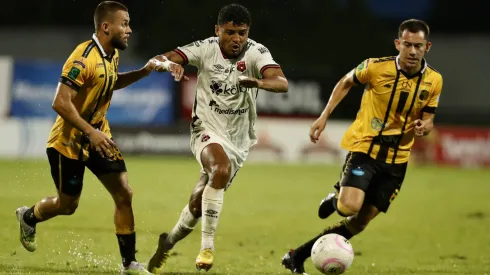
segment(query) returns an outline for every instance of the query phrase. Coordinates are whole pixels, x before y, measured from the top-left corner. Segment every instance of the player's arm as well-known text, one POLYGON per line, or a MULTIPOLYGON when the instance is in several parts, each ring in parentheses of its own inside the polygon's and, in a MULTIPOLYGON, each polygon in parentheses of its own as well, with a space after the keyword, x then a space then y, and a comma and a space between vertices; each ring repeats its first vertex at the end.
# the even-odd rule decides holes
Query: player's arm
POLYGON ((184 66, 189 64, 199 68, 200 67, 201 59, 204 50, 202 49, 210 42, 202 41, 196 41, 181 47, 177 47, 176 49, 154 57, 157 61, 164 62, 168 61, 181 65, 179 66, 184 66))
POLYGON ((435 89, 428 103, 422 110, 421 119, 414 120, 414 125, 415 135, 419 137, 428 135, 433 130, 434 126, 434 120, 437 107, 438 107, 440 95, 442 91, 442 77, 441 80, 436 84, 435 89))
POLYGON ((186 65, 186 63, 184 57, 176 52, 177 51, 170 51, 160 55, 156 56, 155 59, 156 57, 159 61, 164 62, 167 60, 181 65, 182 66, 186 65))
POLYGON ((73 103, 74 98, 76 97, 79 90, 86 82, 91 80, 94 76, 95 68, 95 63, 93 59, 82 57, 81 48, 77 48, 70 56, 63 66, 62 73, 52 105, 52 107, 66 122, 72 125, 88 137, 93 148, 103 156, 112 156, 110 149, 111 146, 115 146, 114 142, 105 134, 91 126, 90 123, 83 119, 73 103))
POLYGON ((335 86, 326 106, 323 111, 319 117, 313 124, 310 129, 310 134, 309 132, 310 140, 314 143, 316 143, 326 126, 326 123, 331 114, 337 106, 344 98, 355 84, 366 84, 370 81, 372 72, 371 73, 372 66, 368 69, 370 60, 366 59, 355 68, 342 77, 339 82, 335 86))
POLYGON ((124 88, 134 83, 147 76, 151 73, 152 69, 149 65, 148 62, 145 66, 138 70, 136 70, 128 72, 118 73, 117 80, 114 86, 114 90, 116 90, 124 88))
POLYGON ((322 118, 326 121, 337 106, 344 98, 355 84, 355 69, 353 69, 339 80, 335 86, 326 106, 320 116, 322 118))
POLYGON ((272 67, 266 69, 262 72, 263 78, 258 80, 257 86, 260 89, 276 93, 288 93, 288 82, 281 68, 272 67))
POLYGON ((86 135, 90 135, 95 129, 85 120, 81 117, 78 111, 72 102, 75 97, 78 93, 73 88, 62 82, 58 83, 56 94, 52 104, 52 108, 66 121, 73 125, 73 126, 86 135))
POLYGON ((257 78, 241 76, 239 78, 239 84, 244 87, 249 88, 258 88, 267 91, 277 93, 288 93, 288 82, 279 64, 275 62, 271 54, 267 48, 261 44, 259 44, 251 47, 250 51, 251 59, 254 67, 254 71, 257 78))

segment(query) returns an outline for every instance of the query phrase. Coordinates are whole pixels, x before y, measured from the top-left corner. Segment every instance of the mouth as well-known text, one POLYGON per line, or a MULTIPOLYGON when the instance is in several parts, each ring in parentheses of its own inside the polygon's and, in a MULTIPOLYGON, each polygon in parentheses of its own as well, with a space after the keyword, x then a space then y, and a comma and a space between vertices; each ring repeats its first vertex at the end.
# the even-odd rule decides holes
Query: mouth
POLYGON ((232 52, 234 53, 238 53, 240 49, 240 46, 237 44, 233 44, 231 48, 232 48, 232 52))

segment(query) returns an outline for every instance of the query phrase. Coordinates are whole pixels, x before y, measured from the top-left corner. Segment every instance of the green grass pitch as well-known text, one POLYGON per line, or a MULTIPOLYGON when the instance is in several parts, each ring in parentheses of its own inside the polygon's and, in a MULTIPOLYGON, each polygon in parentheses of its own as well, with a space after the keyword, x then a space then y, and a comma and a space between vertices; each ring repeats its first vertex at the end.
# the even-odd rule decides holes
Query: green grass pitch
MULTIPOLYGON (((356 255, 348 274, 490 274, 490 170, 474 170, 410 166, 403 188, 386 215, 381 215, 360 235, 351 239, 356 255)), ((216 242, 215 265, 207 274, 290 274, 280 264, 281 257, 289 248, 293 248, 320 232, 323 228, 340 219, 337 214, 324 221, 317 218, 317 208, 320 201, 332 188, 338 177, 341 166, 264 164, 247 163, 238 174, 231 188, 226 192, 223 210, 218 227, 216 242)), ((118 274, 120 259, 113 224, 113 203, 107 192, 88 170, 79 209, 73 216, 62 216, 38 225, 38 250, 32 254, 22 248, 18 239, 18 226, 13 212, 21 205, 30 206, 43 197, 55 193, 47 161, 34 161, 0 161, 0 218, 1 222, 0 247, 0 274, 118 274)), ((138 260, 146 263, 155 249, 159 233, 170 230, 178 218, 199 175, 199 165, 191 158, 132 157, 127 159, 130 183, 134 191, 133 203, 136 220, 138 260)), ((169 259, 166 274, 197 274, 194 263, 200 247, 200 223, 195 231, 175 247, 173 256, 169 259)), ((308 260, 306 267, 308 274, 319 274, 308 260)))

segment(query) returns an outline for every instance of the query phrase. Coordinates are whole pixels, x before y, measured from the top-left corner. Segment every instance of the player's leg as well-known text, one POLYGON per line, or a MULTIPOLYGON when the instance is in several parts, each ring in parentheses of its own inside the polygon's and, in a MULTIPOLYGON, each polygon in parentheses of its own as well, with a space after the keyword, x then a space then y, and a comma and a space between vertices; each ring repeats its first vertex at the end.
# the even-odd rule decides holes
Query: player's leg
POLYGON ((322 231, 322 233, 305 243, 301 246, 294 250, 290 250, 282 259, 282 264, 288 269, 297 274, 302 274, 305 272, 304 267, 304 263, 311 255, 311 251, 315 242, 324 235, 333 233, 338 234, 348 239, 350 239, 364 230, 370 221, 374 219, 380 212, 376 207, 366 202, 362 207, 359 212, 352 216, 346 218, 322 231))
POLYGON ((145 267, 136 261, 136 234, 134 228, 134 217, 132 207, 132 190, 129 185, 127 171, 125 163, 118 149, 114 148, 115 154, 111 159, 107 158, 103 158, 96 152, 91 152, 90 157, 86 165, 100 181, 111 195, 115 204, 114 219, 115 230, 123 265, 123 269, 121 274, 149 274, 145 267))
POLYGON ((58 192, 57 196, 51 196, 44 198, 30 208, 23 206, 17 209, 16 215, 20 225, 20 240, 23 246, 29 251, 33 252, 36 248, 36 241, 35 239, 37 223, 45 221, 59 215, 70 215, 74 213, 78 206, 79 199, 83 185, 83 179, 85 166, 83 162, 77 160, 73 160, 65 157, 53 148, 48 148, 47 153, 51 169, 51 174, 58 192))
POLYGON ((202 194, 208 181, 208 177, 206 173, 201 173, 200 178, 191 195, 189 202, 185 206, 182 211, 178 221, 171 231, 168 233, 162 233, 159 238, 158 246, 156 251, 151 258, 148 265, 148 270, 155 274, 161 274, 163 270, 170 251, 178 241, 183 239, 193 231, 202 214, 201 210, 202 194))
MULTIPOLYGON (((340 191, 337 199, 335 197, 335 208, 340 215, 344 217, 351 217, 357 215, 361 210, 364 204, 365 194, 369 187, 371 181, 376 173, 376 167, 373 160, 368 155, 361 153, 349 153, 345 164, 340 182, 340 191)), ((300 274, 304 272, 303 263, 310 255, 313 244, 325 233, 322 233, 304 244, 286 254, 283 259, 283 265, 292 271, 300 274)), ((348 239, 359 232, 351 228, 349 218, 346 218, 328 229, 330 233, 335 233, 343 236, 348 239)))
POLYGON ((214 237, 218 223, 220 213, 221 213, 225 188, 228 184, 231 178, 232 172, 231 162, 223 147, 217 143, 213 143, 206 146, 202 151, 200 156, 202 165, 205 172, 208 176, 208 182, 203 191, 202 196, 201 210, 202 214, 202 228, 201 251, 196 260, 196 267, 199 269, 204 269, 208 270, 212 267, 213 261, 214 241, 214 237))
POLYGON ((334 185, 336 191, 328 194, 321 202, 318 211, 319 218, 325 219, 336 211, 343 217, 351 216, 358 212, 363 204, 366 186, 361 185, 366 182, 366 178, 374 173, 373 169, 370 164, 374 161, 367 155, 362 153, 350 152, 347 155, 345 163, 343 166, 339 182, 334 185))

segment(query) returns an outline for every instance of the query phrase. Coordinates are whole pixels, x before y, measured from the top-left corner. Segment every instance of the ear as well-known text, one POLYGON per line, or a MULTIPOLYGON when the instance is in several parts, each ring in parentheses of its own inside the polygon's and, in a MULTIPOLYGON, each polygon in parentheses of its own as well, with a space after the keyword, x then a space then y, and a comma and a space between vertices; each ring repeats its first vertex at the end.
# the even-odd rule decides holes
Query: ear
POLYGON ((219 26, 217 25, 215 25, 215 35, 218 36, 219 36, 219 26))
POLYGON ((400 51, 400 40, 399 39, 395 39, 394 42, 395 46, 398 51, 400 51))
POLYGON ((101 30, 105 33, 103 34, 109 35, 109 24, 107 22, 103 22, 101 25, 101 30))
POLYGON ((428 53, 431 48, 432 44, 431 42, 427 42, 426 47, 426 53, 428 53))

